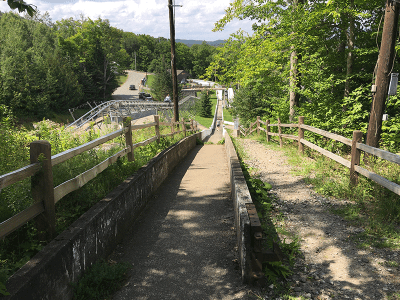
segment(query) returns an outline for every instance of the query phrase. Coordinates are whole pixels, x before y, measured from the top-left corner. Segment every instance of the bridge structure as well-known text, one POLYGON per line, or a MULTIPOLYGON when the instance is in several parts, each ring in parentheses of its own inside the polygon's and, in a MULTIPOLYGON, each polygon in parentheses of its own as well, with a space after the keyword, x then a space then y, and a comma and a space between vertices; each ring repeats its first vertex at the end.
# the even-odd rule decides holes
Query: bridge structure
MULTIPOLYGON (((152 101, 126 100, 116 99, 101 103, 79 118, 77 119, 74 118, 74 122, 70 123, 66 128, 71 128, 78 129, 91 122, 98 124, 100 126, 107 117, 112 122, 121 122, 123 117, 130 117, 134 120, 151 115, 161 115, 169 122, 173 117, 173 110, 174 104, 170 103, 152 101)), ((195 115, 195 103, 198 98, 192 96, 188 96, 181 100, 178 105, 179 105, 180 116, 191 118, 195 115)), ((70 114, 74 117, 72 113, 70 114)))
MULTIPOLYGON (((71 283, 76 283, 96 261, 106 259, 116 262, 123 262, 133 266, 128 276, 126 285, 113 295, 114 300, 137 299, 159 299, 162 294, 164 299, 244 299, 242 291, 247 283, 261 278, 263 260, 275 261, 280 259, 274 247, 271 252, 262 251, 260 244, 262 239, 261 226, 232 142, 223 127, 223 112, 221 99, 219 98, 211 128, 189 135, 157 155, 90 209, 41 251, 27 264, 8 280, 7 289, 11 294, 4 299, 52 299, 69 300, 73 298, 73 289, 71 283), (232 257, 237 257, 237 262, 232 266, 232 257), (239 291, 234 288, 239 286, 243 287, 239 291), (224 138, 226 143, 220 143, 224 138)), ((127 115, 136 107, 171 110, 172 106, 162 103, 138 103, 129 107, 132 101, 113 100, 102 104, 74 125, 82 127, 84 122, 100 116, 114 105, 114 110, 127 115)), ((195 99, 189 98, 179 103, 186 112, 193 106, 195 99)), ((158 126, 165 122, 154 122, 146 127, 158 126)), ((83 184, 80 178, 77 185, 83 184)))

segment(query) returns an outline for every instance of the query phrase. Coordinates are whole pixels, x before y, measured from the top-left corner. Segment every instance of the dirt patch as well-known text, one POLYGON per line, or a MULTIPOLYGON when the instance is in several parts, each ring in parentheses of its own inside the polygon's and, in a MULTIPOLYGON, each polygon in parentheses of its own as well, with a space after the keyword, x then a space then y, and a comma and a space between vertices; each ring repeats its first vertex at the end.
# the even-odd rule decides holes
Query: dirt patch
MULTIPOLYGON (((292 169, 283 153, 269 148, 256 141, 248 139, 237 139, 249 157, 245 159, 246 164, 253 168, 253 175, 272 185, 271 196, 276 198, 275 208, 284 215, 286 229, 290 232, 298 235, 301 241, 301 250, 303 257, 297 259, 293 276, 288 279, 292 286, 291 291, 292 295, 315 299, 400 299, 390 296, 400 291, 400 283, 399 278, 400 272, 399 263, 400 255, 398 250, 372 248, 359 250, 353 240, 357 234, 362 233, 364 229, 350 226, 348 222, 340 217, 331 213, 331 208, 338 208, 349 203, 347 200, 323 197, 315 193, 310 185, 305 184, 303 177, 291 175, 292 169)), ((265 291, 266 295, 273 295, 273 290, 265 291)))

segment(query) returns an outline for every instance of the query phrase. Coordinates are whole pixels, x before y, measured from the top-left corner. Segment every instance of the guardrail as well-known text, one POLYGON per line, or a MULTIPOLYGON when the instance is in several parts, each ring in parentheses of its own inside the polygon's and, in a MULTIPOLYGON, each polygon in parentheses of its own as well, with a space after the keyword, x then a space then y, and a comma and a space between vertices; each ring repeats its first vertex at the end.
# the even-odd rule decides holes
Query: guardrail
POLYGON ((400 196, 400 185, 397 184, 377 174, 359 166, 360 162, 361 151, 379 157, 383 159, 400 165, 400 156, 390 152, 361 143, 363 135, 362 131, 353 131, 353 136, 351 140, 345 137, 304 124, 304 117, 299 117, 298 124, 281 124, 279 117, 277 124, 270 124, 270 120, 262 121, 258 116, 254 123, 251 123, 249 128, 242 128, 238 129, 237 136, 241 134, 245 136, 257 131, 258 135, 262 131, 266 132, 267 142, 269 142, 271 136, 278 136, 281 148, 283 144, 282 138, 284 138, 298 141, 298 148, 299 152, 304 152, 304 145, 341 164, 350 169, 350 182, 355 185, 358 183, 358 173, 372 180, 382 186, 390 190, 400 196), (328 138, 342 143, 351 147, 351 159, 350 161, 340 156, 318 146, 308 141, 304 137, 305 130, 321 135, 328 138), (282 134, 282 128, 293 128, 298 127, 298 136, 286 134, 282 134), (278 133, 271 132, 270 127, 278 127, 278 133), (263 124, 265 128, 261 127, 263 124))
POLYGON ((141 125, 132 125, 129 118, 125 118, 123 128, 98 138, 90 142, 55 155, 51 156, 51 146, 49 142, 43 140, 35 141, 30 144, 30 156, 31 164, 27 166, 6 174, 0 176, 0 190, 31 176, 31 189, 33 198, 35 203, 29 207, 10 218, 0 223, 0 238, 3 238, 39 215, 43 216, 37 220, 39 231, 44 231, 47 239, 54 237, 55 231, 55 204, 63 197, 69 193, 78 189, 95 177, 109 166, 117 161, 117 159, 126 155, 129 161, 134 161, 134 156, 133 149, 147 145, 155 141, 159 141, 161 137, 172 136, 179 133, 186 133, 190 131, 197 131, 197 124, 191 120, 188 122, 172 122, 168 123, 159 121, 159 116, 154 116, 154 122, 141 125), (126 147, 117 153, 92 168, 77 176, 55 187, 53 185, 53 176, 52 167, 68 160, 84 152, 124 134, 125 136, 126 147), (155 136, 139 143, 133 144, 132 135, 132 131, 146 128, 155 127, 155 136), (160 135, 160 126, 171 126, 171 133, 160 135), (190 129, 186 129, 186 125, 190 125, 190 129))

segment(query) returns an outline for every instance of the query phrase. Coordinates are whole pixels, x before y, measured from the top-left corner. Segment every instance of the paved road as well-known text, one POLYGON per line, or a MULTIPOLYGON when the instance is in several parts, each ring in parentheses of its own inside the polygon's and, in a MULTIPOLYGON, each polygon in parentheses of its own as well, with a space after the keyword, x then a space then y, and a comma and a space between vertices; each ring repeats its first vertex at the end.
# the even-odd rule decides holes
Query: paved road
POLYGON ((138 99, 139 87, 141 80, 145 77, 146 73, 144 72, 134 71, 128 70, 127 73, 128 73, 128 77, 125 83, 114 91, 113 95, 113 99, 118 99, 127 100, 138 99), (136 89, 137 90, 129 90, 129 85, 135 85, 136 89))
MULTIPOLYGON (((113 300, 150 299, 192 300, 201 299, 248 299, 246 287, 242 283, 235 256, 236 237, 233 228, 233 207, 231 202, 227 161, 224 145, 207 144, 202 146, 197 146, 173 171, 153 197, 151 204, 126 236, 124 241, 117 248, 111 258, 116 261, 129 262, 132 266, 127 284, 113 296, 113 300)), ((220 138, 220 131, 216 131, 216 138, 220 138)))

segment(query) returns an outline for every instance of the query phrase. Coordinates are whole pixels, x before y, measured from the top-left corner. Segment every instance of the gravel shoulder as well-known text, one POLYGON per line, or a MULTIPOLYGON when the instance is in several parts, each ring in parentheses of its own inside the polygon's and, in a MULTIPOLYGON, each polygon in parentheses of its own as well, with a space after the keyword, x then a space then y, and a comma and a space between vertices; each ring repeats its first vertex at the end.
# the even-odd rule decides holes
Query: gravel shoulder
MULTIPOLYGON (((302 296, 306 299, 400 299, 392 294, 400 292, 399 267, 400 252, 389 249, 379 249, 375 248, 359 249, 351 238, 365 229, 350 226, 348 222, 339 216, 332 214, 331 209, 346 205, 349 201, 340 199, 328 198, 318 195, 312 190, 312 186, 306 184, 302 177, 291 175, 293 168, 287 163, 287 159, 282 152, 270 149, 266 146, 254 140, 248 139, 237 139, 249 157, 244 159, 245 163, 253 169, 253 175, 272 185, 271 196, 276 198, 276 209, 283 213, 285 220, 285 228, 300 238, 302 256, 297 259, 293 276, 288 279, 291 284, 292 295, 298 297, 302 296), (388 267, 386 262, 395 262, 393 267, 388 267)), ((265 299, 275 299, 273 289, 264 290, 265 299)))

